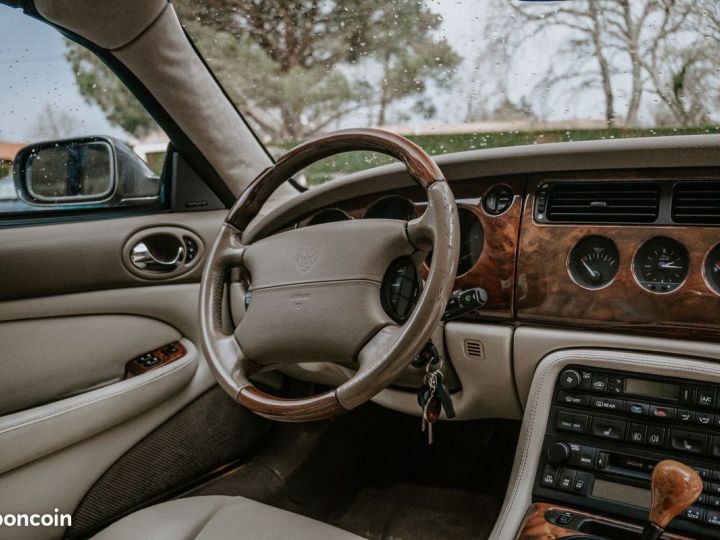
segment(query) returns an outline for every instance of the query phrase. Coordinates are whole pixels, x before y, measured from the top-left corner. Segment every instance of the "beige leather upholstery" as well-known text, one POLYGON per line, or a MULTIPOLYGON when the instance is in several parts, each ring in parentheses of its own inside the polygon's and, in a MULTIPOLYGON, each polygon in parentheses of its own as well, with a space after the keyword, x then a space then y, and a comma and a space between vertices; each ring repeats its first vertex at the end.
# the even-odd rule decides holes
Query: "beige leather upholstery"
POLYGON ((96 540, 187 540, 191 539, 206 540, 242 539, 265 540, 283 540, 290 538, 297 540, 356 540, 361 538, 348 532, 314 520, 241 497, 213 496, 204 496, 181 499, 147 508, 124 518, 95 536, 96 540))
POLYGON ((89 316, 40 318, 0 323, 0 342, 2 349, 0 388, 0 415, 23 410, 119 381, 124 378, 125 366, 129 359, 179 339, 182 335, 173 327, 153 318, 127 315, 97 315, 89 316), (72 337, 73 347, 59 346, 68 336, 72 337))
POLYGON ((192 379, 198 365, 198 353, 191 341, 182 338, 181 342, 188 352, 178 360, 131 378, 67 398, 0 417, 0 474, 69 446, 145 412, 180 392, 192 379))

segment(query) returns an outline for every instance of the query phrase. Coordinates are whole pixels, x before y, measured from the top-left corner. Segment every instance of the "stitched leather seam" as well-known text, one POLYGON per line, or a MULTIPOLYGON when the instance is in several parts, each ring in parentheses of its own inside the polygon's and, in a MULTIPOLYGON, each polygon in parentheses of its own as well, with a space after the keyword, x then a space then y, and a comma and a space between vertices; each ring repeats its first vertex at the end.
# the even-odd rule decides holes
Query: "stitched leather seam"
POLYGON ((15 430, 44 422, 62 415, 125 393, 139 389, 148 384, 157 382, 165 378, 193 362, 197 356, 188 354, 186 359, 174 362, 174 366, 165 372, 155 377, 145 380, 138 384, 128 386, 109 394, 100 396, 68 406, 50 411, 36 416, 28 420, 15 423, 0 429, 0 436, 15 430))
POLYGON ((334 286, 363 285, 371 285, 375 287, 379 287, 381 281, 363 278, 353 278, 349 279, 326 280, 318 281, 296 282, 287 284, 263 286, 251 289, 253 293, 257 292, 295 288, 314 288, 334 286))

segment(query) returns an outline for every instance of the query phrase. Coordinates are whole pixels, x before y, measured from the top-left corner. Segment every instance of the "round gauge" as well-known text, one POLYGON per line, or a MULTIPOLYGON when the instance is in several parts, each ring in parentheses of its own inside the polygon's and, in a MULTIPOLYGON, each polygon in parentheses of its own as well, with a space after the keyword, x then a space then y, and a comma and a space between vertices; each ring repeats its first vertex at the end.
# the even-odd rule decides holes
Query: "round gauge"
MULTIPOLYGON (((460 228, 460 239, 459 258, 457 272, 458 276, 466 273, 473 267, 480 257, 482 253, 484 244, 484 231, 481 223, 479 219, 473 212, 466 208, 458 207, 458 212, 460 228)), ((430 251, 426 259, 426 263, 429 267, 432 261, 433 252, 430 251)))
POLYGON ((411 220, 418 216, 415 207, 411 201, 403 197, 395 196, 389 196, 379 200, 370 207, 365 213, 364 218, 371 219, 383 218, 384 219, 411 220))
POLYGON ((460 229, 460 255, 457 273, 459 275, 468 272, 475 264, 482 253, 484 242, 484 233, 482 225, 477 216, 471 211, 465 208, 460 207, 458 210, 460 229))
POLYGON ((308 225, 315 225, 341 221, 345 221, 350 219, 349 215, 341 209, 332 208, 322 210, 311 217, 307 224, 308 225))
POLYGON ((716 293, 720 294, 720 244, 718 244, 710 250, 706 256, 703 269, 705 279, 710 288, 714 290, 716 293))
POLYGON ((616 276, 619 266, 620 257, 616 244, 609 238, 597 235, 585 237, 578 242, 569 254, 568 263, 568 270, 573 280, 581 286, 590 289, 598 289, 608 286, 616 276))
POLYGON ((670 292, 678 288, 685 280, 688 275, 690 260, 687 248, 679 242, 671 238, 658 236, 646 241, 638 250, 635 255, 633 267, 635 276, 641 286, 653 292, 663 293, 670 292))

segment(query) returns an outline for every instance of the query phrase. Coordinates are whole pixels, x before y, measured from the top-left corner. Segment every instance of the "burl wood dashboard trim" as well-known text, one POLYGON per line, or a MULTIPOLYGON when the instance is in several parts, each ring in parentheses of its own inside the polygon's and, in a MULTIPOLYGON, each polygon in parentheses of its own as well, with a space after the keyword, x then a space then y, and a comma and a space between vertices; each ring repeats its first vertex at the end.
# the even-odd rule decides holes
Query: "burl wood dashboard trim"
MULTIPOLYGON (((544 503, 534 503, 530 507, 515 540, 559 540, 565 538, 591 538, 593 535, 561 527, 546 520, 545 515, 549 510, 556 510, 562 512, 568 511, 578 516, 591 519, 608 525, 621 526, 636 532, 640 533, 642 529, 636 525, 584 512, 561 506, 544 503)), ((665 533, 662 537, 663 540, 689 540, 688 538, 669 533, 665 533)))
MULTIPOLYGON (((657 225, 611 225, 546 224, 536 222, 533 215, 535 193, 539 185, 553 176, 530 179, 524 207, 517 262, 517 320, 519 324, 528 323, 589 329, 695 339, 716 339, 720 334, 720 298, 704 281, 702 269, 706 254, 720 239, 720 228, 709 226, 657 225), (679 241, 687 247, 690 257, 689 275, 684 283, 672 293, 659 294, 646 290, 638 284, 632 270, 633 257, 637 249, 646 241, 655 236, 666 236, 679 241), (619 270, 613 282, 603 289, 588 290, 575 283, 567 272, 567 256, 578 241, 589 235, 604 235, 616 243, 620 256, 619 270)), ((659 173, 633 171, 614 175, 609 180, 668 177, 659 173)), ((690 180, 697 178, 691 170, 672 173, 671 178, 690 180)), ((577 178, 589 180, 606 179, 600 174, 587 172, 577 178)))

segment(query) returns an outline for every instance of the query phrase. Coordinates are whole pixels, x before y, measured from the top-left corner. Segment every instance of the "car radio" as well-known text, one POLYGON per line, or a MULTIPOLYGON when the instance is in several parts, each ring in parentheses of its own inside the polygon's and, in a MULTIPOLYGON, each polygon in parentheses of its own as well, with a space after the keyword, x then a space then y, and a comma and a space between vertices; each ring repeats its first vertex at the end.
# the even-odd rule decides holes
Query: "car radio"
POLYGON ((720 386, 694 381, 570 365, 561 372, 556 383, 534 489, 534 499, 563 503, 603 514, 610 514, 640 522, 645 521, 650 503, 650 478, 656 464, 665 459, 675 459, 694 467, 704 480, 704 491, 696 503, 671 523, 668 530, 700 537, 720 538, 720 386))

